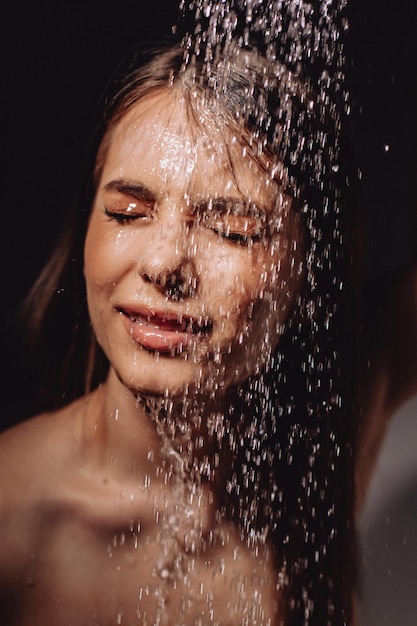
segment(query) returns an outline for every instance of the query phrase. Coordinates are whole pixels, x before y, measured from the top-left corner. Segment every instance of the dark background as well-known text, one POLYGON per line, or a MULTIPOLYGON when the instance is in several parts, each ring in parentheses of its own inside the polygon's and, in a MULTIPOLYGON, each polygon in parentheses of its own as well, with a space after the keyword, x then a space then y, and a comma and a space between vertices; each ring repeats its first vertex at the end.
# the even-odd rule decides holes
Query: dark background
MULTIPOLYGON (((17 379, 10 368, 13 342, 2 341, 7 332, 3 323, 34 278, 47 255, 81 170, 96 103, 109 77, 122 57, 136 41, 167 35, 177 19, 177 0, 118 0, 110 3, 91 0, 3 0, 0 11, 1 35, 1 153, 1 288, 2 408, 7 423, 13 411, 15 395, 24 393, 25 382, 17 379)), ((363 220, 363 270, 357 274, 359 283, 375 277, 383 280, 385 274, 409 261, 417 253, 417 72, 415 0, 396 2, 384 0, 349 0, 348 75, 352 109, 348 131, 362 176, 356 200, 363 220)), ((374 618, 376 614, 372 600, 379 606, 381 597, 393 598, 393 616, 400 608, 393 585, 405 590, 403 575, 388 579, 376 575, 377 568, 371 563, 368 569, 378 592, 369 594, 374 618)), ((378 554, 386 558, 387 537, 374 531, 378 554)), ((403 444, 395 449, 395 458, 401 457, 403 444)), ((394 623, 377 618, 373 623, 394 623)), ((401 560, 401 572, 406 571, 401 560)))
MULTIPOLYGON (((72 197, 75 182, 79 176, 96 103, 109 77, 124 54, 139 40, 167 35, 177 20, 177 0, 120 0, 106 3, 95 0, 3 0, 1 11, 2 46, 1 91, 2 95, 1 136, 2 163, 1 204, 2 227, 1 264, 2 316, 7 315, 32 281, 48 252, 52 238, 58 227, 65 207, 72 197)), ((417 246, 416 154, 417 128, 415 11, 413 0, 391 3, 388 11, 379 0, 349 0, 350 33, 348 40, 348 81, 353 106, 349 131, 362 178, 357 199, 364 222, 364 277, 379 275, 407 261, 417 246)))

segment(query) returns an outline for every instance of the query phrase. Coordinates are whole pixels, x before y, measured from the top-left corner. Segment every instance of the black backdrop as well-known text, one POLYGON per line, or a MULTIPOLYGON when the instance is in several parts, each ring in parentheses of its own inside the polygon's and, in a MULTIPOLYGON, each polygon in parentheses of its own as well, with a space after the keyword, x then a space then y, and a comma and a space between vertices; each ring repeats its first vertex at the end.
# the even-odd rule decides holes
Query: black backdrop
MULTIPOLYGON (((1 170, 1 271, 2 317, 8 313, 34 277, 48 250, 50 242, 60 222, 63 207, 70 197, 77 177, 96 102, 109 76, 122 56, 137 40, 167 35, 177 18, 177 0, 122 0, 102 2, 94 0, 4 0, 0 11, 2 35, 1 74, 2 114, 1 152, 3 156, 1 170)), ((349 63, 348 71, 353 107, 350 130, 358 164, 364 174, 358 199, 365 219, 365 275, 379 274, 407 260, 417 246, 416 156, 417 134, 416 66, 414 2, 410 0, 390 4, 390 10, 383 8, 387 3, 376 0, 350 0, 350 42, 347 52, 349 63)))

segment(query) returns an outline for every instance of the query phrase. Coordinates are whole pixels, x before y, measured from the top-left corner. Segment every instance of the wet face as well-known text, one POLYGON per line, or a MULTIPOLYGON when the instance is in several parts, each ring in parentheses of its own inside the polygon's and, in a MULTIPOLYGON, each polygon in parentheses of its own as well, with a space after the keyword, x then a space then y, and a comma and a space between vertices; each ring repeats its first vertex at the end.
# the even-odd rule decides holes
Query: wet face
POLYGON ((277 344, 280 326, 287 316, 295 279, 290 279, 294 236, 289 230, 290 201, 233 138, 231 132, 206 121, 203 132, 190 122, 186 107, 178 92, 171 90, 147 97, 130 109, 113 131, 91 215, 85 246, 85 274, 89 311, 97 339, 118 376, 126 386, 138 393, 178 395, 189 389, 215 387, 221 390, 240 382, 262 365, 266 350, 277 344))

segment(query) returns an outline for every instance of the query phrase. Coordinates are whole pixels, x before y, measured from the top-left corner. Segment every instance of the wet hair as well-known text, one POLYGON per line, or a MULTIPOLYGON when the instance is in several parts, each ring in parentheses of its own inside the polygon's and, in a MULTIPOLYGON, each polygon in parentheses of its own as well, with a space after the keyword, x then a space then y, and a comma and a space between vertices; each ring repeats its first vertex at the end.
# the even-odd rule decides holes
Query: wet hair
POLYGON ((252 376, 240 387, 228 417, 237 424, 239 444, 234 457, 226 515, 235 520, 249 537, 254 528, 260 536, 268 532, 274 546, 281 585, 285 589, 287 624, 341 624, 350 622, 354 572, 353 493, 353 421, 349 406, 350 362, 346 338, 347 319, 350 315, 349 291, 341 288, 346 279, 346 259, 343 253, 342 170, 335 166, 337 156, 331 148, 337 131, 333 114, 314 95, 307 82, 302 82, 278 62, 271 68, 259 52, 249 46, 223 58, 221 54, 209 72, 202 59, 189 59, 181 42, 136 49, 121 64, 103 97, 81 198, 70 213, 54 251, 24 303, 21 320, 32 345, 23 344, 27 363, 36 354, 36 369, 42 376, 27 375, 33 387, 28 390, 32 400, 25 415, 61 407, 104 381, 109 365, 94 337, 87 310, 83 271, 83 248, 91 206, 113 130, 126 113, 139 101, 161 89, 179 89, 186 98, 190 118, 198 129, 200 123, 191 95, 196 94, 218 125, 227 124, 261 167, 269 168, 292 197, 303 229, 305 280, 278 346, 260 375, 252 376))

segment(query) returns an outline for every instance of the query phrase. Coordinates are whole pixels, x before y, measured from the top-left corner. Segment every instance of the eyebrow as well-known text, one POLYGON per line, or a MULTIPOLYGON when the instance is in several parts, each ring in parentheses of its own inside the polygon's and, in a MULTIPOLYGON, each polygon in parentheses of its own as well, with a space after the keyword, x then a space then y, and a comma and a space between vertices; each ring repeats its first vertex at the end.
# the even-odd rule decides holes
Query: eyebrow
POLYGON ((116 191, 123 194, 131 196, 138 200, 143 200, 149 202, 155 202, 156 198, 154 193, 145 185, 141 183, 128 180, 124 179, 116 179, 111 181, 104 186, 104 191, 116 191))

